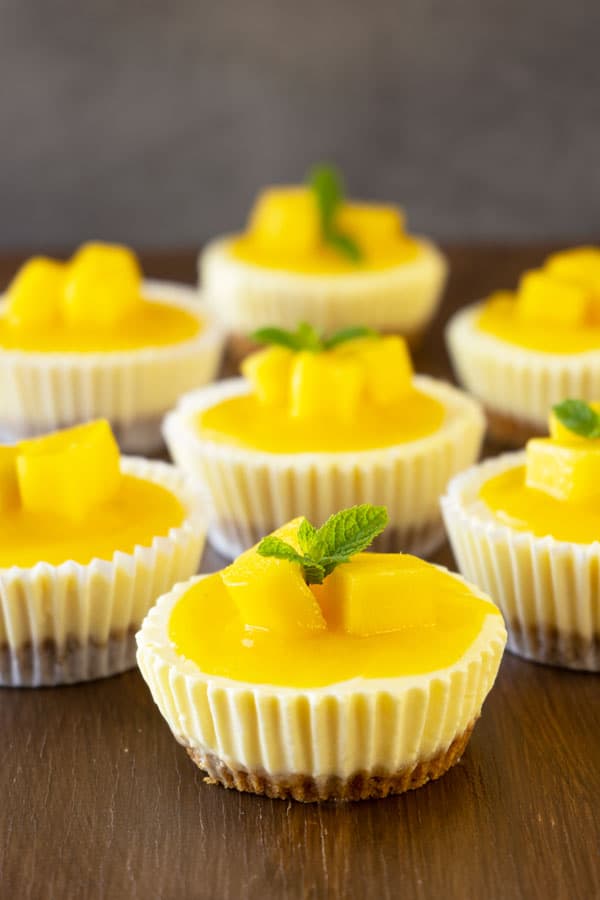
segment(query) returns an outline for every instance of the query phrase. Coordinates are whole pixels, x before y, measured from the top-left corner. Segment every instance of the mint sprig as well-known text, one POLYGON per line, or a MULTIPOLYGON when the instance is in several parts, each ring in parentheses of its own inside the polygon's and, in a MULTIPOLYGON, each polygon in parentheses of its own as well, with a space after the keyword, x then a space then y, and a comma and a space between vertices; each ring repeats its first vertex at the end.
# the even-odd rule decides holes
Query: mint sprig
POLYGON ((286 560, 299 564, 302 568, 304 578, 307 584, 321 584, 328 575, 339 565, 347 562, 356 554, 366 549, 385 528, 389 520, 386 507, 363 504, 343 510, 331 516, 320 528, 316 528, 305 519, 300 524, 297 535, 300 552, 279 537, 271 535, 263 539, 258 546, 257 551, 262 556, 286 560))
POLYGON ((600 438, 600 415, 585 401, 574 399, 568 399, 558 404, 553 406, 553 411, 561 424, 571 431, 580 436, 592 439, 600 438))
POLYGON ((264 344, 273 344, 285 347, 294 351, 301 351, 306 350, 314 352, 320 352, 334 348, 345 342, 364 337, 377 337, 378 333, 369 328, 361 326, 355 326, 341 329, 326 338, 312 326, 307 323, 301 323, 295 332, 275 327, 265 327, 254 332, 249 336, 254 342, 264 344))
POLYGON ((336 224, 336 213, 344 198, 344 186, 342 176, 334 166, 327 164, 318 164, 309 171, 307 181, 315 195, 319 211, 322 237, 325 242, 354 262, 359 262, 363 257, 360 247, 350 236, 340 231, 336 224))

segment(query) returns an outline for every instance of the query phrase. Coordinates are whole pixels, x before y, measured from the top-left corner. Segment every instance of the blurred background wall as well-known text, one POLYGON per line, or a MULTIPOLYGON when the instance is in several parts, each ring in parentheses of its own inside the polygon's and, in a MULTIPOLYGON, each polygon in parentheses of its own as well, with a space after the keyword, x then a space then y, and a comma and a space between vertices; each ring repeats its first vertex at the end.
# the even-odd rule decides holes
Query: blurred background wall
POLYGON ((300 180, 309 163, 326 157, 343 167, 352 194, 394 200, 405 205, 412 227, 446 239, 598 238, 600 234, 600 96, 597 72, 600 0, 302 0, 293 4, 282 0, 95 0, 0 0, 0 247, 67 248, 88 236, 121 239, 143 247, 196 245, 213 233, 239 226, 258 187, 274 180, 300 180))

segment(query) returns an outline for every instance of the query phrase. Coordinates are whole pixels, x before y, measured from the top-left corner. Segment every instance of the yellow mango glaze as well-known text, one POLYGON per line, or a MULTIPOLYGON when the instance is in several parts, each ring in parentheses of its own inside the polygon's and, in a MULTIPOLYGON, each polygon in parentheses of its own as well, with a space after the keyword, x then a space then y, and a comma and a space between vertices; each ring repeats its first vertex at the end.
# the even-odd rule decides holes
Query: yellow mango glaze
POLYGON ((186 341, 201 333, 202 325, 197 317, 171 304, 147 300, 142 300, 133 311, 124 316, 115 327, 100 327, 96 324, 67 323, 61 319, 36 327, 31 324, 21 325, 11 321, 5 310, 0 311, 0 347, 5 349, 47 353, 56 352, 111 352, 133 350, 149 347, 162 347, 186 341))
MULTIPOLYGON (((185 592, 172 611, 169 623, 169 638, 178 654, 196 664, 204 673, 250 683, 303 688, 319 687, 358 678, 391 678, 432 672, 453 664, 465 653, 480 631, 485 617, 490 613, 499 614, 495 606, 477 596, 448 576, 448 592, 440 592, 433 598, 435 618, 434 625, 412 626, 385 633, 358 637, 330 628, 305 636, 283 636, 267 630, 245 628, 220 576, 216 573, 198 582, 185 592)), ((418 603, 419 599, 412 586, 411 602, 418 603)))
POLYGON ((493 513, 498 521, 520 531, 530 532, 537 537, 551 536, 558 540, 588 544, 600 539, 600 505, 596 496, 579 502, 560 500, 545 491, 526 486, 526 466, 515 466, 489 479, 480 488, 479 497, 493 513))
POLYGON ((116 551, 131 553, 136 545, 150 546, 155 537, 166 536, 171 528, 180 526, 185 516, 185 510, 176 496, 160 485, 129 475, 123 475, 116 493, 109 501, 97 506, 84 521, 76 521, 60 516, 59 512, 52 514, 36 513, 20 508, 5 510, 0 518, 0 568, 7 568, 13 566, 30 567, 41 561, 56 565, 70 560, 85 565, 95 558, 110 560, 116 551))
POLYGON ((479 330, 512 344, 529 349, 543 352, 561 354, 571 354, 600 349, 600 324, 587 322, 582 326, 569 326, 559 322, 547 322, 541 323, 523 319, 518 313, 516 295, 503 292, 491 296, 484 304, 477 317, 476 323, 479 330))
POLYGON ((357 451, 389 447, 422 438, 435 432, 441 427, 445 414, 444 405, 422 391, 410 388, 400 402, 385 406, 364 404, 360 408, 358 416, 347 421, 326 414, 308 417, 291 415, 287 408, 261 403, 254 394, 244 394, 225 399, 197 415, 197 426, 205 439, 273 453, 330 452, 357 451))

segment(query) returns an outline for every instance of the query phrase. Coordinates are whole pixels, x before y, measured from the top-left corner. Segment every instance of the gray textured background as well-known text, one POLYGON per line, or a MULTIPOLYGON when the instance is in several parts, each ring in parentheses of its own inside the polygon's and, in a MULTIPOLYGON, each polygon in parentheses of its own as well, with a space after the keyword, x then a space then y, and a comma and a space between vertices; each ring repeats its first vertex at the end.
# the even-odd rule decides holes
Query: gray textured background
POLYGON ((200 0, 0 0, 0 247, 62 248, 92 236, 125 240, 142 246, 191 245, 241 222, 258 186, 273 180, 298 180, 312 160, 330 157, 344 168, 352 193, 403 202, 413 228, 447 239, 600 236, 600 110, 598 66, 600 27, 600 3, 581 0, 370 0, 245 0, 205 3, 200 0))

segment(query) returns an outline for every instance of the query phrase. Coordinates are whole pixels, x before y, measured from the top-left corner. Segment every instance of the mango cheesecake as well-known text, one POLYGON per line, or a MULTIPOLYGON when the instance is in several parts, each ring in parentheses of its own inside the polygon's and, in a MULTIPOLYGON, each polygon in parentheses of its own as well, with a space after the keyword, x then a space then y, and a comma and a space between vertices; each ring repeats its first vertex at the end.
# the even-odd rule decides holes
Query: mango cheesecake
POLYGON ((544 433, 548 409, 567 395, 592 400, 600 396, 600 249, 593 247, 579 247, 557 253, 549 257, 541 268, 523 273, 516 292, 498 291, 483 301, 458 312, 449 323, 447 331, 448 347, 459 381, 485 405, 492 436, 506 444, 521 445, 530 437, 544 433))
POLYGON ((454 478, 442 503, 448 533, 460 571, 490 592, 503 611, 509 632, 508 647, 515 653, 538 662, 591 671, 600 669, 600 403, 589 404, 580 400, 568 400, 556 405, 550 417, 550 437, 529 439, 525 451, 509 453, 487 461, 454 478))
POLYGON ((199 259, 200 281, 207 304, 220 317, 230 333, 243 340, 253 331, 270 323, 291 330, 298 321, 307 320, 325 333, 361 322, 379 330, 399 333, 416 342, 435 313, 446 281, 447 262, 430 240, 406 234, 402 210, 392 205, 345 200, 342 178, 334 168, 323 165, 312 168, 305 185, 267 187, 258 197, 244 232, 221 237, 208 244, 199 259))
POLYGON ((172 457, 211 499, 210 541, 220 553, 232 559, 282 522, 303 513, 321 522, 342 506, 371 502, 387 506, 391 525, 377 542, 378 550, 403 550, 427 555, 444 539, 438 501, 450 478, 477 459, 485 423, 477 402, 452 386, 425 376, 414 376, 406 341, 398 336, 383 336, 362 327, 345 329, 324 338, 305 323, 294 332, 271 327, 255 332, 254 339, 269 345, 244 359, 242 370, 245 377, 222 381, 186 395, 165 419, 164 435, 172 457))
POLYGON ((112 675, 135 665, 135 633, 147 611, 160 594, 197 571, 206 531, 198 496, 174 466, 121 455, 107 420, 96 421, 0 448, 0 686, 37 686, 69 683, 112 675))
POLYGON ((362 553, 387 522, 386 509, 365 505, 341 511, 317 529, 302 517, 286 524, 219 573, 195 578, 164 596, 148 615, 138 636, 138 666, 174 736, 211 781, 243 791, 305 801, 383 797, 415 788, 439 777, 460 759, 497 673, 506 639, 502 617, 490 599, 458 576, 408 555, 362 553))
POLYGON ((23 265, 0 300, 0 440, 14 441, 100 417, 110 420, 122 448, 131 452, 153 452, 161 448, 160 421, 181 393, 212 380, 219 364, 223 340, 221 330, 208 310, 200 310, 194 290, 166 282, 143 280, 139 262, 131 250, 119 245, 92 243, 83 245, 67 263, 36 256, 23 265))

